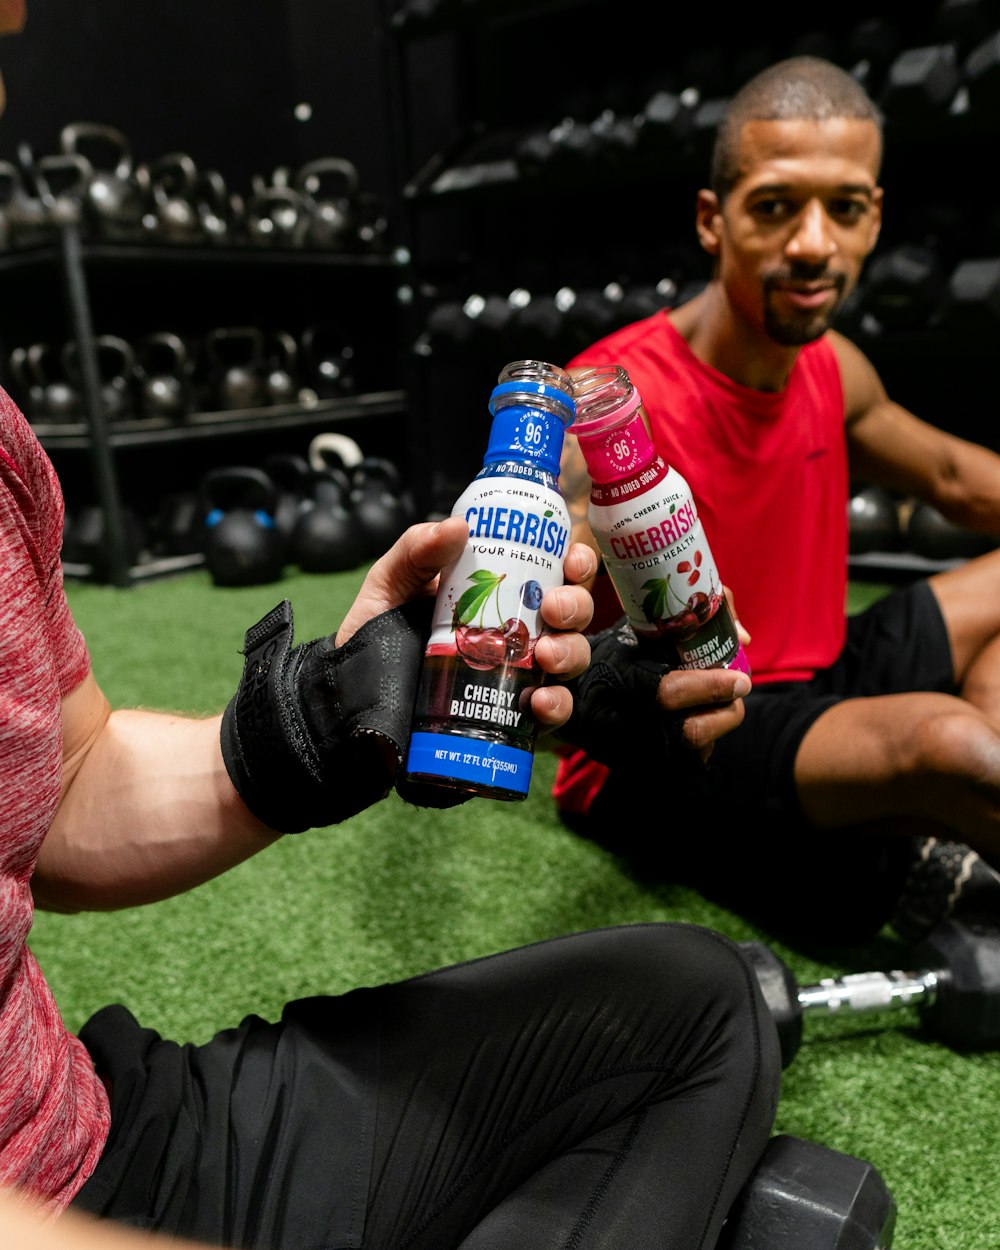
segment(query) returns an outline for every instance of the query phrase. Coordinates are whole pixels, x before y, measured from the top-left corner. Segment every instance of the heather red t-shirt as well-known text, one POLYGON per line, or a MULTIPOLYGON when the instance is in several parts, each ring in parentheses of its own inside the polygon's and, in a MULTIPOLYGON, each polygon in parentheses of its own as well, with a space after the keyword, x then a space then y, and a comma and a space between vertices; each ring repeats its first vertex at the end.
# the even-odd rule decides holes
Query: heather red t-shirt
MULTIPOLYGON (((805 680, 837 659, 845 641, 848 537, 847 503, 849 483, 842 382, 834 350, 826 337, 801 348, 785 390, 765 393, 741 385, 699 360, 663 311, 614 332, 576 356, 569 366, 623 365, 642 398, 658 452, 688 480, 721 578, 733 592, 737 613, 753 639, 746 649, 755 685, 782 680, 805 680)), ((554 793, 562 806, 584 811, 605 773, 591 762, 572 754, 561 766, 554 793)), ((608 609, 621 614, 612 598, 608 609)))
POLYGON ((38 851, 59 801, 62 749, 60 700, 88 674, 89 658, 84 639, 72 620, 64 595, 59 554, 63 527, 63 502, 55 473, 30 427, 8 396, 0 389, 0 724, 0 1134, 0 1185, 23 1187, 57 1212, 68 1204, 95 1167, 107 1136, 110 1117, 107 1096, 84 1047, 65 1027, 53 997, 26 943, 34 914, 30 881, 38 851))

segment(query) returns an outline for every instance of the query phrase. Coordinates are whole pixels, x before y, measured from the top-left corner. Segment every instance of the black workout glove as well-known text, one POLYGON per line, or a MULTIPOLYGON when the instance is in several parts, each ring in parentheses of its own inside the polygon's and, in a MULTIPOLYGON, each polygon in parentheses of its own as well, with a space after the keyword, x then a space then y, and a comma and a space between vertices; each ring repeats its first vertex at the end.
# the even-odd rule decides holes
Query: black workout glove
POLYGON ((683 758, 686 767, 703 768, 700 756, 688 747, 683 736, 683 714, 663 710, 657 702, 658 683, 672 667, 639 640, 625 616, 616 623, 590 638, 592 662, 581 676, 565 683, 574 697, 574 710, 568 722, 558 732, 559 739, 584 749, 593 759, 612 769, 626 768, 638 775, 641 767, 660 769, 683 758), (682 747, 686 754, 677 756, 682 747))
MULTIPOLYGON (((370 620, 340 648, 329 637, 292 648, 293 614, 290 602, 285 599, 247 632, 244 645, 245 666, 239 688, 224 713, 221 734, 222 754, 233 785, 252 813, 270 827, 286 834, 338 823, 385 797, 395 783, 408 747, 411 717, 434 600, 424 599, 393 609, 370 620)), ((421 786, 407 794, 409 801, 430 806, 450 806, 466 797, 447 793, 425 795, 421 786)))

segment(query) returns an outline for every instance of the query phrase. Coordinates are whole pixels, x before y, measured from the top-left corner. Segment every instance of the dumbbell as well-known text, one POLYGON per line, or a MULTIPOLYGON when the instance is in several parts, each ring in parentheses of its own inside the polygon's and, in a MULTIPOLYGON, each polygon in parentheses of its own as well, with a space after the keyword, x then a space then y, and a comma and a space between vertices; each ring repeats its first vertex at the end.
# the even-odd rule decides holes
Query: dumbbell
POLYGON ((783 1064, 786 1068, 797 1055, 802 1039, 804 1015, 814 1013, 832 1014, 890 1010, 916 1005, 924 1028, 931 1036, 959 1050, 984 1050, 1000 1044, 1000 928, 972 916, 963 920, 952 918, 942 922, 912 949, 912 964, 918 971, 899 970, 862 972, 823 980, 813 985, 799 986, 788 966, 764 943, 752 941, 739 944, 759 982, 766 1003, 776 1023, 783 1064))
POLYGON ((848 35, 845 50, 846 58, 851 72, 862 84, 871 96, 877 96, 882 91, 888 71, 899 51, 901 43, 901 33, 892 21, 884 17, 877 16, 861 19, 848 35))
POLYGON ((889 121, 921 122, 946 116, 962 84, 962 73, 955 46, 948 42, 905 49, 897 55, 888 68, 878 103, 889 121))
POLYGON ((966 53, 1000 28, 1000 7, 995 0, 939 0, 934 17, 932 30, 935 36, 955 44, 960 53, 966 53))
POLYGON ((685 99, 676 91, 662 86, 651 94, 637 116, 636 148, 639 153, 652 156, 669 155, 674 156, 689 143, 693 134, 693 110, 689 97, 685 99))
POLYGON ((995 536, 966 529, 950 521, 938 510, 928 503, 922 501, 915 504, 908 517, 905 532, 908 548, 916 554, 932 560, 963 560, 973 558, 993 549, 998 544, 995 536))
POLYGON ((717 1244, 719 1250, 853 1250, 891 1250, 896 1224, 898 1206, 881 1173, 869 1162, 811 1141, 783 1133, 772 1137, 728 1216, 717 1244))
POLYGON ((902 547, 902 529, 895 498, 890 491, 880 485, 859 483, 852 489, 847 506, 849 534, 849 553, 853 555, 868 554, 874 552, 896 552, 902 547))
POLYGON ((907 330, 925 327, 939 309, 947 288, 948 274, 936 250, 918 243, 905 243, 875 255, 868 264, 861 291, 861 309, 875 318, 881 327, 891 330, 907 330))
POLYGON ((968 94, 970 111, 983 118, 994 117, 1000 98, 1000 30, 996 30, 972 49, 963 63, 963 80, 968 94))
POLYGON ((1000 322, 1000 257, 966 258, 957 264, 949 278, 940 316, 940 326, 959 340, 980 339, 992 343, 1000 322))

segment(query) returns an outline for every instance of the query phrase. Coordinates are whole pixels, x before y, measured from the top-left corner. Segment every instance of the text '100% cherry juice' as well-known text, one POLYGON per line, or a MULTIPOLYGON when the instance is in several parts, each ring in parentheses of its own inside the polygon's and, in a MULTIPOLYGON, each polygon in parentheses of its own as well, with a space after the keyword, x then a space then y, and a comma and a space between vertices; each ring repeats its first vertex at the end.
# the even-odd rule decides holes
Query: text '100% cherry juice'
POLYGON ((641 398, 622 366, 610 365, 583 371, 574 378, 577 414, 571 431, 577 438, 592 481, 588 518, 607 570, 629 622, 639 638, 654 645, 675 667, 750 669, 688 482, 656 452, 640 411, 641 398))
POLYGON ((540 613, 543 594, 563 582, 563 564, 569 544, 569 515, 557 482, 564 435, 575 414, 572 380, 560 367, 527 359, 506 365, 488 403, 493 420, 482 469, 455 503, 451 514, 464 517, 470 537, 461 558, 441 573, 430 637, 425 652, 407 761, 408 778, 495 799, 522 800, 528 794, 537 728, 530 709, 531 692, 543 679, 534 658, 534 647, 544 628, 540 613))

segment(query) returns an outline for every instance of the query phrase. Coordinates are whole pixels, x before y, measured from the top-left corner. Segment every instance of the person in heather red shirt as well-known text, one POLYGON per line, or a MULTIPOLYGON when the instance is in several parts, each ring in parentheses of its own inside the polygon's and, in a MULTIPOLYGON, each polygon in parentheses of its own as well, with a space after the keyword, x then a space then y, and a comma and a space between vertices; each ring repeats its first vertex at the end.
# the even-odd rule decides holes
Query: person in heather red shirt
MULTIPOLYGON (((132 907, 190 889, 289 835, 338 823, 397 789, 404 800, 430 808, 451 803, 400 780, 409 723, 439 570, 457 557, 469 535, 461 517, 415 525, 370 569, 336 635, 294 646, 291 604, 282 603, 246 633, 244 672, 224 713, 203 719, 109 707, 64 593, 60 555, 65 508, 55 472, 25 417, 0 389, 0 777, 0 1243, 29 1250, 140 1249, 159 1231, 174 1244, 280 1250, 483 1247, 655 1246, 670 1250, 712 1245, 770 1136, 781 1081, 777 1034, 752 970, 733 941, 703 928, 678 924, 637 925, 559 936, 395 984, 289 1002, 276 1022, 252 1015, 199 1046, 175 1043, 142 1026, 122 1004, 109 1004, 71 1034, 28 943, 35 906, 70 911, 132 907)), ((548 629, 534 652, 547 681, 531 693, 531 709, 543 731, 563 728, 587 690, 593 552, 575 543, 565 559, 566 583, 547 592, 541 610, 548 629)), ((653 674, 644 686, 650 722, 710 703, 720 683, 653 674)), ((737 721, 727 688, 720 714, 693 712, 705 749, 737 721)), ((23 4, 0 0, 0 33, 21 28, 23 4)))
MULTIPOLYGON (((710 187, 697 195, 695 227, 713 268, 708 282, 686 302, 614 331, 568 362, 572 374, 599 364, 623 365, 643 400, 645 418, 658 451, 690 484, 720 575, 731 589, 746 631, 753 683, 739 726, 719 741, 696 785, 685 768, 673 780, 647 748, 642 768, 576 749, 561 762, 553 793, 566 817, 596 838, 767 922, 838 942, 869 937, 889 921, 910 940, 956 910, 1000 914, 1000 549, 904 587, 847 621, 848 483, 856 478, 929 503, 956 524, 988 534, 1000 534, 1000 455, 925 422, 891 400, 872 364, 853 341, 831 327, 879 238, 882 215, 882 117, 856 77, 823 59, 798 56, 770 66, 733 95, 715 138, 710 187), (654 790, 666 818, 658 828, 639 818, 654 790)), ((560 477, 578 538, 594 543, 586 518, 591 479, 570 429, 560 477)), ((595 586, 597 628, 620 611, 605 578, 595 586)))
MULTIPOLYGON (((445 805, 400 779, 437 571, 456 558, 468 538, 463 518, 416 524, 371 568, 335 637, 293 647, 290 606, 281 604, 246 634, 244 676, 223 715, 200 719, 108 707, 64 595, 60 559, 63 506, 56 475, 23 415, 0 390, 0 748, 4 798, 0 823, 0 1187, 56 1222, 44 1246, 72 1248, 88 1214, 213 1245, 308 1250, 316 1247, 510 1247, 529 1226, 532 1246, 653 1244, 671 1250, 712 1243, 770 1136, 781 1077, 777 1035, 754 974, 734 942, 708 930, 680 924, 633 925, 557 937, 391 985, 288 1003, 277 1022, 252 1015, 200 1046, 179 1045, 142 1026, 123 1005, 109 1004, 71 1035, 27 942, 34 906, 73 911, 141 905, 191 888, 289 835, 347 819, 397 787, 402 798, 427 807, 445 805)), ((588 547, 577 543, 567 556, 567 585, 547 591, 536 658, 553 681, 532 692, 532 709, 544 729, 565 725, 573 705, 569 685, 586 675, 592 602, 582 585, 597 563, 588 547)), ((21 1215, 0 1197, 0 1237, 19 1245, 21 1215)))

